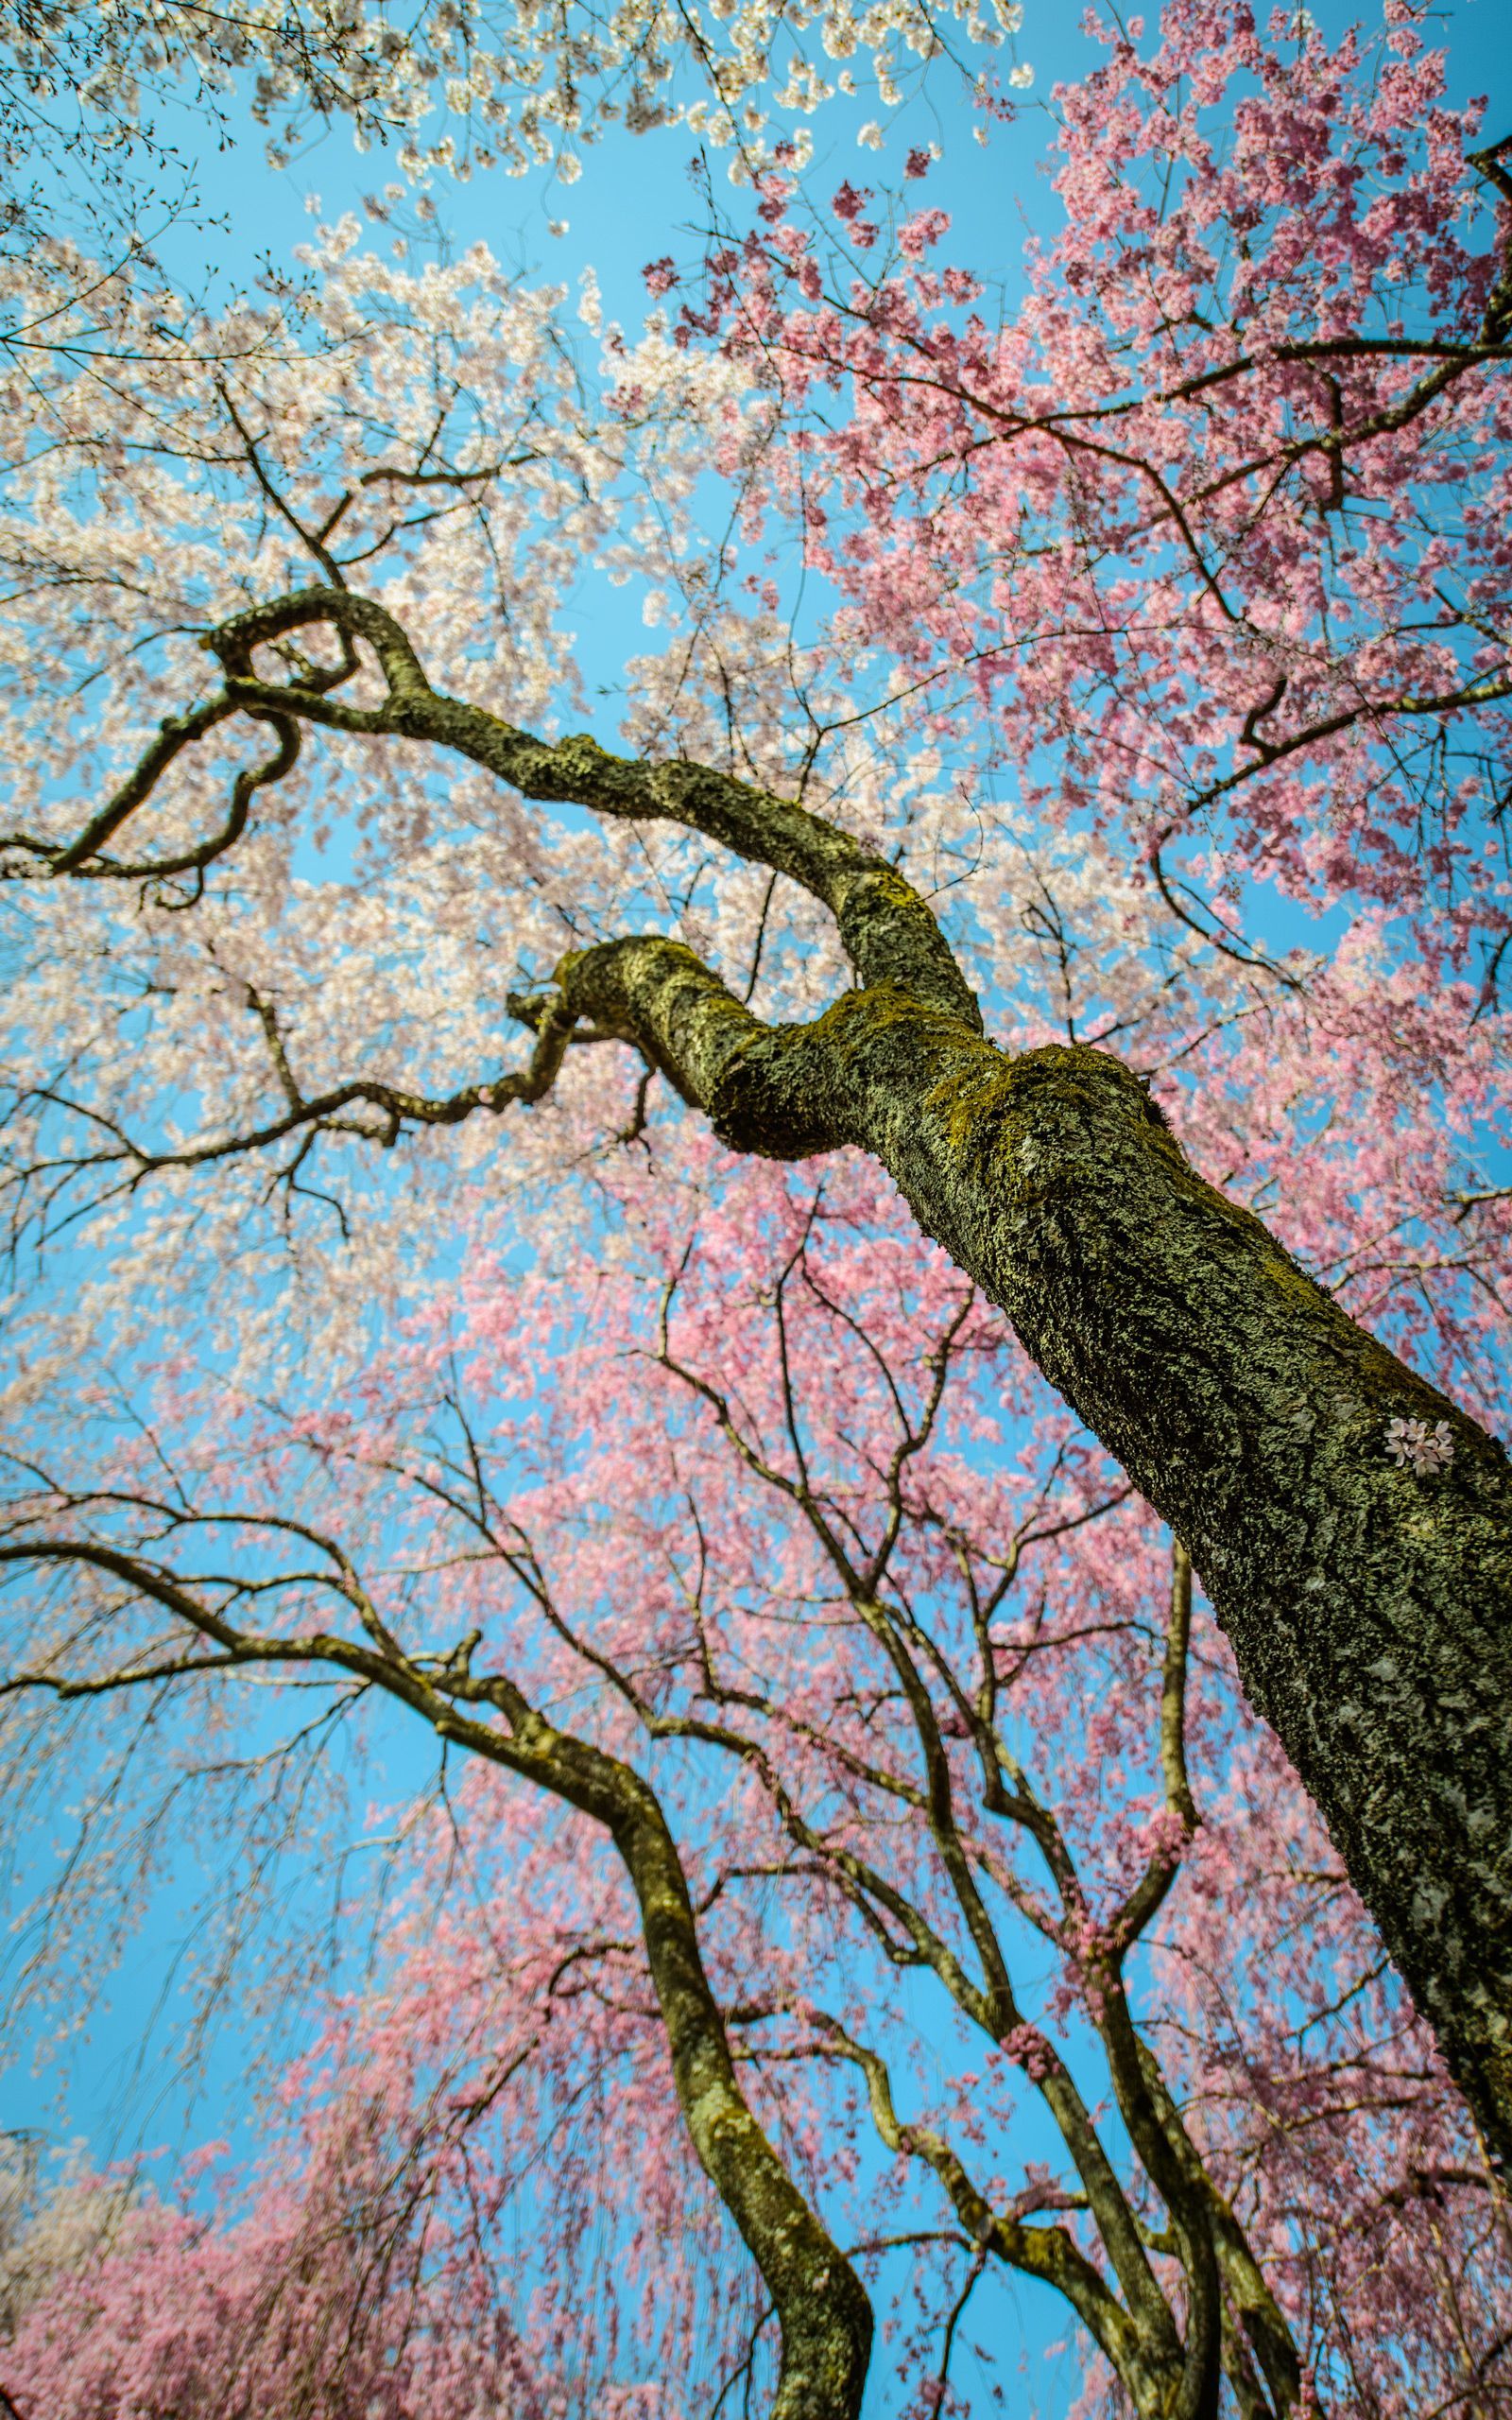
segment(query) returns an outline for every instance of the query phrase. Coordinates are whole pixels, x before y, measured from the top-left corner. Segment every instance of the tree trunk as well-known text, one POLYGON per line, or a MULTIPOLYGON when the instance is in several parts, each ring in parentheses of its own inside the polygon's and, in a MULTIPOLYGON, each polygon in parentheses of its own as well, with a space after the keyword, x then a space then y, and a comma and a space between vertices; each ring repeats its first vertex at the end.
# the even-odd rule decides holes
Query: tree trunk
POLYGON ((560 977, 570 1009, 635 1036, 733 1148, 786 1158, 849 1144, 874 1153, 898 1183, 919 1222, 1007 1315, 1026 1350, 1184 1543, 1233 1648, 1246 1691, 1295 1761, 1501 2165, 1512 2162, 1512 1478, 1505 1450, 1343 1312, 1251 1216, 1197 1177, 1139 1080, 1108 1054, 1055 1046, 1009 1059, 956 1014, 922 1004, 887 980, 848 994, 812 1028, 765 1028, 679 944, 635 940, 565 960, 560 977), (1449 1467, 1420 1478, 1387 1457, 1386 1425, 1393 1416, 1449 1421, 1455 1449, 1449 1467))

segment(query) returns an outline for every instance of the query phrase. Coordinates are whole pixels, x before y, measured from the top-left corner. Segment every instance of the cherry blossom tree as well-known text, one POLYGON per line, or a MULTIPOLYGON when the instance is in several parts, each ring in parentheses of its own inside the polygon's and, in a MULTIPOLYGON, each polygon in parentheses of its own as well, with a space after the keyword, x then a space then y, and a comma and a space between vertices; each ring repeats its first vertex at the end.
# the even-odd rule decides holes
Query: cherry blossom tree
MULTIPOLYGON (((1506 2391, 1497 2170, 1509 2152, 1505 1454, 1485 1426, 1505 1383, 1502 1168, 1508 177, 1398 8, 1375 47, 1191 4, 1060 100, 1065 234, 998 326, 928 209, 894 223, 849 185, 820 213, 780 161, 700 288, 634 339, 494 267, 364 255, 355 225, 321 234, 299 302, 175 337, 141 264, 92 288, 110 366, 58 346, 8 426, 6 731, 15 950, 8 1162, 16 1265, 9 1564, 22 1612, 7 1685, 18 1789, 85 1739, 116 1742, 102 1860, 162 1783, 130 1708, 168 1709, 190 1772, 255 1672, 343 1720, 392 1700, 465 1763, 383 2004, 351 2014, 329 2100, 304 2114, 306 2202, 268 2197, 239 2239, 243 2346, 308 2212, 325 2260, 310 2309, 352 2307, 352 2261, 394 2247, 363 2354, 427 2412, 458 2386, 435 2281, 516 2341, 555 2393, 571 2245, 504 2279, 478 2222, 581 2076, 627 2077, 630 2133, 669 2110, 756 2262, 780 2349, 736 2296, 703 2336, 729 2380, 772 2375, 780 2412, 857 2409, 880 2293, 912 2393, 939 2401, 971 2296, 999 2269, 1053 2286, 1097 2349, 1092 2386, 1145 2415, 1308 2409, 1492 2411, 1506 2391), (570 626, 589 581, 626 584, 667 643, 628 659, 621 754, 584 734, 570 626), (1246 930, 1255 877, 1354 921, 1335 949, 1263 949, 1246 930), (435 1893, 463 1839, 490 1917, 436 1938, 435 1893), (958 2054, 940 2084, 934 2036, 888 1980, 918 1972, 958 2054), (371 2222, 332 2224, 327 2184, 352 2159, 371 2222), (784 607, 785 560, 825 585, 822 629, 784 607), (1053 2160, 1002 2160, 1032 2100, 1053 2160), (546 1843, 511 1910, 515 1841, 546 1843), (733 514, 709 532, 711 469, 733 514)), ((65 2363, 176 2245, 215 2308, 225 2238, 155 2215, 95 2287, 64 2277, 18 2335, 9 2392, 56 2402, 65 2363)), ((676 2378, 694 2282, 667 2291, 653 2360, 676 2378)), ((690 2281, 720 2222, 669 2157, 663 2190, 694 2209, 690 2281)), ((77 263, 9 272, 66 321, 77 263)))

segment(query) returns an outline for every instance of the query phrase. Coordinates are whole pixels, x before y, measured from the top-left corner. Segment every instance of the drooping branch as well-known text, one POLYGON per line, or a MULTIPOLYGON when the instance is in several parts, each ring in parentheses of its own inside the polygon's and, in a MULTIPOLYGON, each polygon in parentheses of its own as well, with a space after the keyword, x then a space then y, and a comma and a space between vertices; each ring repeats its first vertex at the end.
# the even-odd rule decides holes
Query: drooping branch
POLYGON ((147 880, 188 873, 198 873, 234 846, 245 832, 255 792, 284 777, 297 762, 301 741, 300 726, 294 718, 272 710, 260 717, 273 726, 278 743, 272 754, 258 765, 241 769, 233 779, 231 807, 221 829, 195 846, 153 859, 115 860, 105 854, 107 841, 149 800, 164 773, 183 752, 238 712, 237 700, 222 695, 180 717, 165 718, 159 735, 109 801, 71 842, 54 844, 22 833, 0 836, 0 857, 11 851, 47 873, 94 879, 147 880))
POLYGON ((731 2060, 723 2018, 707 1979, 682 1861, 659 1798, 634 1768, 546 1719, 506 1673, 472 1671, 471 1651, 441 1661, 406 1654, 375 1613, 348 1557, 332 1546, 330 1588, 358 1611, 366 1638, 319 1628, 288 1635, 247 1631, 211 1599, 203 1585, 102 1540, 77 1534, 0 1540, 0 1565, 93 1569, 170 1616, 180 1629, 214 1649, 71 1675, 48 1667, 6 1675, 3 1693, 88 1697, 215 1669, 326 1667, 382 1690, 421 1717, 441 1740, 514 1772, 584 1813, 609 1832, 632 1885, 679 2104, 695 2152, 742 2233, 774 2302, 782 2333, 782 2358, 772 2420, 856 2420, 867 2373, 872 2330, 871 2308, 854 2271, 801 2193, 745 2099, 731 2060))
POLYGON ((381 604, 343 588, 320 587, 292 593, 212 629, 202 642, 226 675, 223 692, 168 726, 102 813, 60 853, 24 838, 9 844, 37 856, 54 873, 88 871, 108 839, 149 800, 163 775, 185 746, 239 711, 350 733, 421 739, 461 754, 534 801, 576 804, 614 821, 671 822, 695 831, 797 883, 830 910, 861 982, 898 981, 919 999, 934 1001, 981 1030, 974 997, 927 906, 888 861, 805 807, 708 767, 683 762, 654 764, 615 757, 583 734, 552 744, 432 687, 402 626, 381 604), (341 648, 338 664, 317 674, 307 666, 287 682, 258 677, 255 654, 313 627, 333 633, 341 648), (356 707, 335 694, 357 668, 357 641, 372 649, 388 693, 379 707, 356 707))
POLYGON ((971 2240, 1012 2267, 1053 2285, 1068 2299, 1130 2391, 1142 2414, 1165 2410, 1169 2375, 1126 2312, 1122 2308, 1064 2225, 1034 2226, 1013 2213, 996 2209, 970 2175, 958 2153, 936 2128, 899 2120, 887 2066, 876 2051, 859 2041, 837 2020, 820 2012, 809 2013, 825 2051, 856 2066, 865 2079, 871 2116, 880 2138, 889 2152, 919 2160, 935 2173, 971 2240))

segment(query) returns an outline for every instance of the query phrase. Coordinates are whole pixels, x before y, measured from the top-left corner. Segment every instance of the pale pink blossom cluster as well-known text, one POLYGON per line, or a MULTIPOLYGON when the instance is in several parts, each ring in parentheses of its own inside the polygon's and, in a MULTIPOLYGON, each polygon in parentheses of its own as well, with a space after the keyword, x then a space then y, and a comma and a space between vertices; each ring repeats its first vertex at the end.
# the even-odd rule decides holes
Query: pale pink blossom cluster
POLYGON ((1398 1416, 1387 1422, 1384 1448, 1391 1459, 1421 1478, 1448 1467, 1454 1456, 1455 1444, 1451 1424, 1442 1418, 1431 1425, 1421 1419, 1398 1416))

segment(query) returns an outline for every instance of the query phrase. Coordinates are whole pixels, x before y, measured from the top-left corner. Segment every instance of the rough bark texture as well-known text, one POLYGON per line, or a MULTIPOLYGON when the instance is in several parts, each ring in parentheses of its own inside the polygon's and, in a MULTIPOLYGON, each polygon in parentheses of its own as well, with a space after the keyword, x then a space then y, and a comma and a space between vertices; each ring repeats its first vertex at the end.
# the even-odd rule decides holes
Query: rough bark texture
MULTIPOLYGON (((1512 2163, 1512 1478, 1504 1450, 1350 1320, 1249 1214, 1198 1178, 1135 1075, 1105 1052, 1055 1046, 1011 1060, 984 1038, 975 1001, 928 906, 885 861, 803 808, 702 766, 626 762, 580 735, 551 745, 432 686, 404 631, 377 602, 327 587, 275 599, 206 635, 226 677, 222 699, 198 710, 209 728, 225 701, 260 720, 425 740, 466 756, 533 799, 575 802, 610 819, 679 822, 800 884, 833 913, 858 984, 809 1028, 765 1027, 683 946, 656 939, 606 943, 562 961, 556 994, 523 1009, 542 1048, 577 1018, 634 1042, 734 1149, 789 1159, 850 1145, 874 1154, 901 1186, 919 1220, 1006 1313, 1028 1352, 1181 1539, 1232 1642, 1246 1687, 1292 1756, 1502 2165, 1512 2163), (342 668, 301 683, 259 678, 256 650, 296 631, 322 625, 339 639, 342 668), (1387 1459, 1385 1424, 1395 1415, 1450 1422, 1455 1451, 1448 1468, 1421 1478, 1387 1459), (388 690, 381 707, 354 708, 335 696, 360 644, 371 649, 388 690)), ((528 1089, 514 1079, 412 1113, 451 1118, 528 1089)), ((124 822, 152 786, 146 760, 84 839, 124 822)), ((83 839, 53 857, 56 872, 86 873, 83 839)))
POLYGON ((920 1223, 1006 1313, 1029 1353, 1183 1541, 1234 1648, 1247 1693, 1285 1743, 1500 2160, 1512 2161, 1512 1476, 1504 1449, 1351 1320, 1252 1217, 1196 1175, 1137 1078, 1105 1052, 1057 1046, 1010 1060, 964 1022, 882 983, 849 994, 810 1028, 765 1029, 683 949, 637 941, 584 954, 560 970, 569 1005, 637 1036, 734 1148, 787 1157, 849 1143, 875 1153, 898 1182, 920 1223), (1385 1425, 1394 1415, 1451 1421, 1456 1452, 1448 1469, 1420 1479, 1387 1458, 1385 1425))

